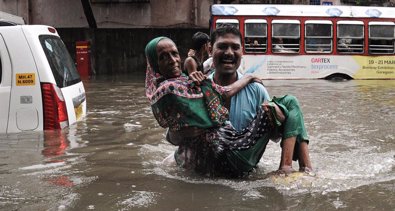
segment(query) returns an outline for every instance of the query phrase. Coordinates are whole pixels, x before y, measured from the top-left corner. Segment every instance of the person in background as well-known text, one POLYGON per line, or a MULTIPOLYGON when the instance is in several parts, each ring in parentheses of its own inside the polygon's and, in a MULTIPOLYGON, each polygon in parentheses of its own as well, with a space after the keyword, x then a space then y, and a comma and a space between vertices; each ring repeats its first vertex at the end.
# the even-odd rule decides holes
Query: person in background
MULTIPOLYGON (((210 39, 208 35, 202 32, 198 32, 193 35, 192 40, 192 45, 193 43, 192 49, 188 52, 188 56, 184 62, 184 68, 188 74, 192 74, 191 73, 196 71, 200 71, 204 73, 204 68, 203 64, 210 56, 211 47, 210 44, 210 39)), ((208 69, 207 66, 206 69, 208 69)))
POLYGON ((283 39, 281 38, 273 38, 273 52, 278 53, 288 52, 287 51, 287 50, 283 45, 283 39))
POLYGON ((352 42, 352 39, 350 38, 341 38, 340 40, 339 38, 338 45, 338 50, 341 52, 352 52, 352 51, 350 46, 352 42))

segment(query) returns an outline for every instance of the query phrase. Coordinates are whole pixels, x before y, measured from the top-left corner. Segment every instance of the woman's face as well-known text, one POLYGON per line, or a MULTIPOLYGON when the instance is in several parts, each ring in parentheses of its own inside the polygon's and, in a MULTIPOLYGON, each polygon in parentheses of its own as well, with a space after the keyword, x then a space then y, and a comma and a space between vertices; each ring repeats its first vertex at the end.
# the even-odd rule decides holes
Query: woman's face
POLYGON ((167 39, 162 39, 158 44, 156 50, 158 57, 158 62, 159 72, 163 77, 168 78, 173 78, 178 77, 180 76, 182 72, 181 67, 181 59, 177 48, 175 44, 171 40, 167 39))

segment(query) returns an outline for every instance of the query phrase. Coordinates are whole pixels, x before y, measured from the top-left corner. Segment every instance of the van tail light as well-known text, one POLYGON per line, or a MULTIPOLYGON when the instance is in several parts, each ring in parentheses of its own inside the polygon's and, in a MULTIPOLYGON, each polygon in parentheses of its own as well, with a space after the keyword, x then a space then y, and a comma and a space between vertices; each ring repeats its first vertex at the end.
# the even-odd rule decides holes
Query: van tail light
POLYGON ((67 109, 65 101, 60 89, 55 84, 47 83, 41 83, 42 96, 43 102, 44 124, 44 130, 48 130, 61 129, 68 126, 68 120, 67 109))
POLYGON ((48 27, 48 31, 52 33, 56 33, 56 29, 52 27, 48 27))

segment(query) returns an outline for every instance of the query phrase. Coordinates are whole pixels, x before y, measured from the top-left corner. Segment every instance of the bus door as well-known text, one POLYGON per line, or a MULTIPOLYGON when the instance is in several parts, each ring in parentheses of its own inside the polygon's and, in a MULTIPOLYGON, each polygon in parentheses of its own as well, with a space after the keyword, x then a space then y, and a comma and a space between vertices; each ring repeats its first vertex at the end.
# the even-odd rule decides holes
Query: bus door
POLYGON ((9 56, 5 43, 1 34, 0 35, 0 133, 6 133, 7 131, 9 112, 10 101, 11 83, 11 65, 9 56))

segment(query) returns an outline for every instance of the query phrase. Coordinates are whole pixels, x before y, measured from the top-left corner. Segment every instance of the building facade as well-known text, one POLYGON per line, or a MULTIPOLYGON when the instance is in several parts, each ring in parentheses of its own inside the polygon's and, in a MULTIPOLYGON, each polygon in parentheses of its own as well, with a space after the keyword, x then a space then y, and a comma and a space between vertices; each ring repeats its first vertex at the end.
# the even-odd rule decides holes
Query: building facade
MULTIPOLYGON (((214 2, 211 0, 90 0, 90 5, 98 28, 167 28, 171 27, 175 28, 208 27, 208 22, 210 14, 210 5, 214 2)), ((0 11, 23 17, 27 24, 44 24, 54 26, 58 28, 81 27, 89 27, 84 11, 82 2, 87 0, 16 0, 8 1, 2 0, 0 3, 0 11)))
POLYGON ((0 0, 0 11, 23 17, 26 24, 42 24, 56 27, 71 55, 75 59, 77 41, 88 41, 90 45, 92 72, 97 75, 112 74, 144 74, 146 62, 144 54, 145 44, 151 39, 158 36, 167 36, 174 40, 179 48, 181 57, 185 58, 188 50, 191 46, 191 36, 198 31, 209 33, 210 5, 215 4, 243 3, 288 4, 327 4, 337 5, 341 4, 358 5, 374 4, 391 6, 395 0, 284 0, 162 0, 0 0))
POLYGON ((390 6, 394 5, 395 0, 269 0, 265 1, 259 0, 11 0, 0 0, 0 11, 23 17, 27 24, 44 24, 53 26, 59 28, 83 28, 89 26, 83 4, 89 1, 93 17, 98 28, 207 28, 210 16, 210 5, 215 4, 225 4, 229 3, 238 4, 257 4, 261 3, 270 4, 313 4, 318 5, 322 4, 335 5, 367 5, 390 6))

